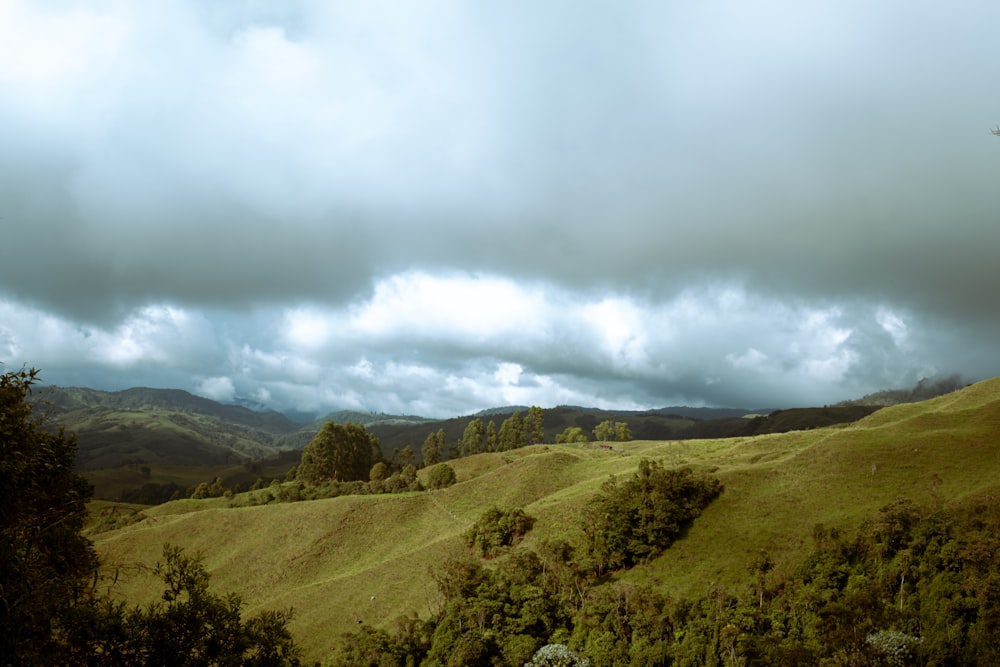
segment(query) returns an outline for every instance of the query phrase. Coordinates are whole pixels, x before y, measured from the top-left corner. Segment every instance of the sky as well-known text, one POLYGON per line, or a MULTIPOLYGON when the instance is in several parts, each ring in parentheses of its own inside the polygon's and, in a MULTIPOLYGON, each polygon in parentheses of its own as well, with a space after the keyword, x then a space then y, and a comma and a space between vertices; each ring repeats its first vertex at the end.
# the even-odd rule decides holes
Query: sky
POLYGON ((447 418, 501 405, 577 405, 629 410, 678 405, 771 408, 826 404, 953 373, 970 382, 1000 374, 1000 139, 990 133, 999 124, 1000 4, 993 1, 850 0, 460 1, 215 0, 0 0, 0 360, 6 369, 38 367, 45 383, 117 390, 133 386, 177 387, 214 399, 322 414, 339 408, 447 418))

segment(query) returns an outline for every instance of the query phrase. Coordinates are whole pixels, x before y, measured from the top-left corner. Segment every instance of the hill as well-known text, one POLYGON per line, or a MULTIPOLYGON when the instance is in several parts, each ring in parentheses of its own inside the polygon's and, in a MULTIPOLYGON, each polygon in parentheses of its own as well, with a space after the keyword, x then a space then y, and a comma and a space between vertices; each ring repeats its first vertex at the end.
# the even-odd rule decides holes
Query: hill
POLYGON ((641 458, 712 472, 726 485, 723 495, 708 507, 683 538, 657 559, 619 576, 620 580, 649 583, 672 597, 703 593, 710 585, 737 586, 747 582, 750 558, 766 548, 778 574, 794 569, 812 546, 814 526, 848 529, 900 496, 945 507, 1000 491, 1000 458, 996 436, 1000 429, 1000 379, 993 379, 924 402, 884 408, 852 424, 774 434, 703 440, 616 443, 614 451, 588 445, 538 445, 500 454, 485 454, 453 461, 459 483, 444 490, 396 495, 347 496, 318 501, 233 508, 226 499, 180 501, 145 510, 139 523, 93 536, 104 563, 118 573, 120 593, 134 600, 151 599, 159 589, 147 573, 166 541, 203 555, 217 589, 242 592, 252 610, 292 606, 297 610, 291 628, 311 658, 320 659, 329 651, 333 637, 364 622, 381 628, 411 611, 426 617, 436 606, 435 586, 430 575, 450 556, 465 552, 461 535, 485 509, 495 504, 520 506, 538 520, 526 541, 531 546, 553 538, 579 539, 581 510, 608 477, 632 474, 641 458))
POLYGON ((83 470, 113 468, 128 464, 190 465, 224 465, 268 457, 295 446, 292 435, 302 427, 278 412, 257 412, 241 406, 225 405, 175 389, 132 388, 114 393, 76 387, 66 388, 52 386, 39 390, 34 397, 36 408, 48 421, 76 434, 78 445, 77 468, 83 470))

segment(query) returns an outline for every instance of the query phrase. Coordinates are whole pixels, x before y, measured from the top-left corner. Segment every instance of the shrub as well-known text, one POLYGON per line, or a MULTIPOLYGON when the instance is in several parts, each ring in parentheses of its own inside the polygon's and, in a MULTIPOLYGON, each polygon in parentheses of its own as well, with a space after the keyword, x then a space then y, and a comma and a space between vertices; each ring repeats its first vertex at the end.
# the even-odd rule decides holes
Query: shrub
POLYGON ((464 535, 467 545, 471 547, 475 553, 481 557, 490 558, 497 556, 504 548, 516 544, 533 526, 535 519, 529 516, 520 508, 502 508, 494 506, 484 512, 475 523, 464 535))
POLYGON ((696 476, 690 469, 666 470, 657 463, 642 459, 637 474, 623 484, 613 479, 602 486, 602 491, 589 503, 584 528, 589 551, 598 572, 608 569, 627 568, 657 555, 667 548, 681 533, 723 489, 720 480, 706 476, 696 476))
POLYGON ((456 474, 453 468, 446 463, 439 463, 430 469, 427 476, 429 489, 439 489, 448 487, 456 483, 456 474))

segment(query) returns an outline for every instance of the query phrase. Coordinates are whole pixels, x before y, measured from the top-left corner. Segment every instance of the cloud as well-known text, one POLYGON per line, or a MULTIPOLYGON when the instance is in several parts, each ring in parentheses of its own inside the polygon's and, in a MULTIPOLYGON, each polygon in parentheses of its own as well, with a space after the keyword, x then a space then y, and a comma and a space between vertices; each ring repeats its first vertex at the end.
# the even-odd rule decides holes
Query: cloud
POLYGON ((377 405, 442 413, 508 400, 653 405, 676 401, 737 404, 825 402, 938 373, 994 374, 999 320, 992 290, 1000 276, 993 254, 1000 241, 994 179, 1000 146, 987 132, 997 121, 1000 93, 989 85, 999 6, 968 0, 950 4, 947 12, 900 2, 772 2, 471 4, 435 0, 413 9, 386 2, 171 2, 33 3, 15 0, 0 7, 0 128, 0 297, 7 316, 0 331, 0 356, 48 367, 80 383, 173 382, 195 389, 208 378, 230 378, 237 396, 266 392, 276 405, 377 405), (517 366, 521 374, 500 381, 496 369, 517 366))

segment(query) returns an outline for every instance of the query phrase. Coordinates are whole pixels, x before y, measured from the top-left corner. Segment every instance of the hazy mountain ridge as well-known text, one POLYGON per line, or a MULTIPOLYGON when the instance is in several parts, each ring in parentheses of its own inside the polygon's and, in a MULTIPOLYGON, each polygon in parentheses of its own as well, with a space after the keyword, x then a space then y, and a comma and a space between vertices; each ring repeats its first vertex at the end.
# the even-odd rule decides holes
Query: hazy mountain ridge
POLYGON ((132 388, 114 393, 86 388, 47 386, 37 391, 32 398, 38 411, 48 423, 60 426, 77 435, 77 468, 83 470, 117 467, 126 463, 174 465, 219 465, 269 457, 295 446, 294 434, 302 427, 279 412, 257 412, 241 406, 223 404, 176 389, 132 388))
MULTIPOLYGON (((448 445, 458 442, 471 419, 493 420, 498 428, 515 410, 524 415, 528 408, 509 406, 480 412, 475 415, 438 420, 412 415, 397 415, 351 410, 336 411, 308 424, 301 424, 276 411, 259 412, 240 405, 224 404, 177 389, 134 388, 112 392, 80 387, 47 386, 38 390, 32 398, 43 416, 77 434, 79 451, 77 465, 82 470, 113 468, 127 463, 199 466, 214 466, 273 458, 284 452, 303 449, 326 421, 360 423, 381 439, 385 456, 408 445, 417 455, 428 434, 444 429, 448 445)), ((957 383, 956 377, 941 381, 924 381, 912 389, 880 392, 856 401, 820 408, 801 408, 767 411, 738 408, 668 407, 647 411, 607 410, 564 405, 544 410, 545 440, 552 443, 568 427, 579 427, 589 436, 601 421, 626 421, 636 440, 679 440, 734 437, 814 428, 857 420, 879 407, 872 397, 910 398, 951 390, 957 383)))

